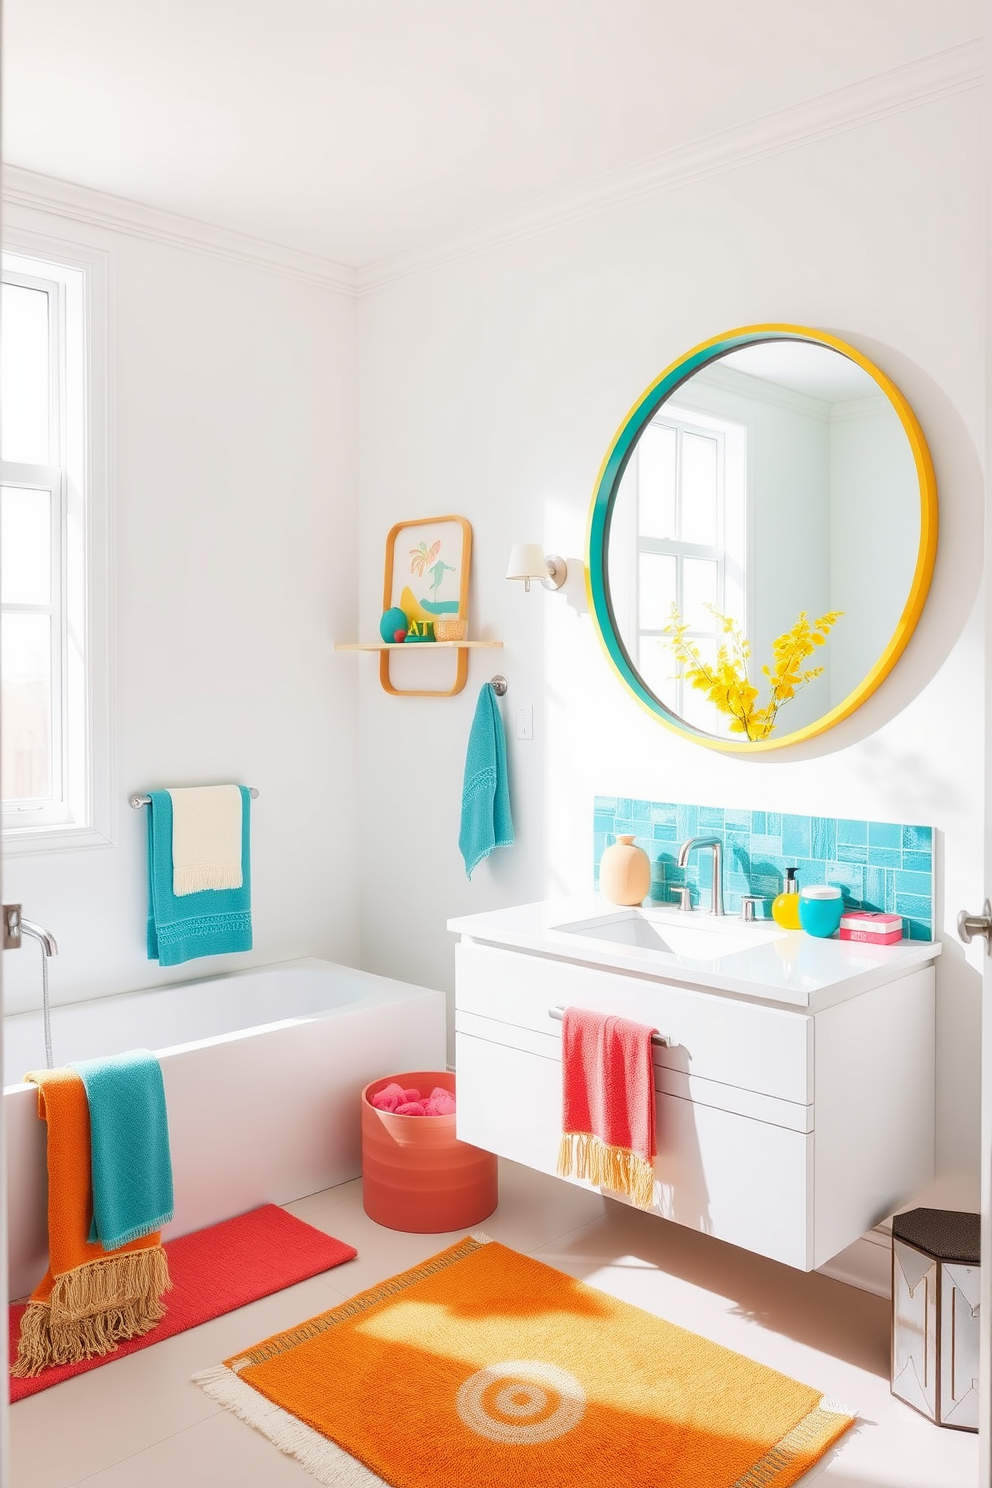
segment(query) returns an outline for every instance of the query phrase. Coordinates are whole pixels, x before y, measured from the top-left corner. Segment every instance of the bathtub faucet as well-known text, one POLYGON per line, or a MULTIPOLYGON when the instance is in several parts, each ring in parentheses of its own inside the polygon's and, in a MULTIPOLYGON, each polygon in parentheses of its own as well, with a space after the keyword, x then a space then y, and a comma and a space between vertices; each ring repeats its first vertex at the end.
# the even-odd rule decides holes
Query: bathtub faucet
POLYGON ((42 926, 22 916, 20 903, 2 904, 2 946, 4 950, 20 948, 22 934, 26 934, 39 941, 45 959, 58 955, 58 946, 54 936, 42 926))
POLYGON ((38 940, 41 945, 44 957, 48 958, 58 956, 58 946, 54 936, 43 927, 22 917, 19 922, 20 932, 38 940))
POLYGON ((42 998, 45 1051, 47 1068, 53 1068, 51 1014, 48 975, 48 959, 58 955, 58 946, 54 936, 42 926, 21 916, 19 904, 4 904, 3 908, 3 949, 15 949, 20 948, 22 937, 26 935, 38 941, 42 952, 42 998))

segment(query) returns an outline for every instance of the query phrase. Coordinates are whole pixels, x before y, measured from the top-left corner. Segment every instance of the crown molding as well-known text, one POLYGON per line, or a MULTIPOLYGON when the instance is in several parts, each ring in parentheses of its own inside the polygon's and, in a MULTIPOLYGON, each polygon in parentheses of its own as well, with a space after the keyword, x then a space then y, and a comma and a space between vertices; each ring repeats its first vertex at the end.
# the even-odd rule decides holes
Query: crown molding
POLYGON ((666 406, 711 413, 732 418, 723 399, 708 397, 709 392, 725 393, 748 402, 758 402, 831 423, 876 416, 880 410, 891 409, 891 402, 881 390, 834 400, 784 385, 738 369, 721 361, 707 365, 673 392, 658 411, 662 414, 666 406))
POLYGON ((715 134, 548 197, 529 208, 357 268, 12 165, 3 167, 3 198, 7 203, 143 238, 327 287, 345 295, 366 295, 388 285, 518 241, 533 238, 692 183, 980 86, 984 64, 982 41, 976 40, 715 134))
POLYGON ((717 361, 702 368, 672 393, 662 406, 684 407, 691 410, 694 403, 698 403, 701 411, 727 416, 725 403, 719 407, 721 400, 714 398, 712 410, 705 409, 706 395, 711 388, 715 393, 723 392, 748 402, 757 402, 828 422, 832 403, 813 394, 770 381, 717 361), (689 395, 679 399, 683 391, 689 395))
POLYGON ((12 165, 3 166, 2 198, 7 204, 149 240, 319 285, 350 296, 356 295, 355 269, 305 252, 240 233, 12 165))
POLYGON ((707 137, 588 182, 578 188, 550 196, 528 209, 358 268, 355 275, 357 293, 363 296, 394 282, 466 259, 500 246, 546 234, 562 227, 669 191, 685 185, 981 86, 984 67, 983 42, 975 40, 707 137))

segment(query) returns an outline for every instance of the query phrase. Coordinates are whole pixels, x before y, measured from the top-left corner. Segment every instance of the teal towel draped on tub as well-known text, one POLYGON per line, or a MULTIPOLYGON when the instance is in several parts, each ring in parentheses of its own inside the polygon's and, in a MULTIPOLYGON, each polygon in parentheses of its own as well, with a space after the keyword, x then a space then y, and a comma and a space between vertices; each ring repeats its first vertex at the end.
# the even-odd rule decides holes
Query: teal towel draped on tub
POLYGON ((148 809, 149 851, 149 910, 147 930, 148 957, 165 965, 175 965, 200 957, 252 950, 252 932, 250 882, 250 790, 240 785, 242 801, 242 884, 240 888, 203 890, 178 897, 173 893, 172 802, 168 790, 151 791, 148 809))
POLYGON ((481 689, 469 737, 464 776, 459 844, 469 879, 476 865, 497 847, 510 846, 514 840, 508 785, 505 735, 495 691, 490 682, 481 689))
POLYGON ((84 1083, 89 1109, 93 1202, 93 1219, 88 1239, 99 1242, 108 1252, 159 1229, 173 1217, 173 1183, 165 1096, 161 1068, 155 1056, 146 1050, 134 1050, 116 1056, 70 1063, 84 1083))

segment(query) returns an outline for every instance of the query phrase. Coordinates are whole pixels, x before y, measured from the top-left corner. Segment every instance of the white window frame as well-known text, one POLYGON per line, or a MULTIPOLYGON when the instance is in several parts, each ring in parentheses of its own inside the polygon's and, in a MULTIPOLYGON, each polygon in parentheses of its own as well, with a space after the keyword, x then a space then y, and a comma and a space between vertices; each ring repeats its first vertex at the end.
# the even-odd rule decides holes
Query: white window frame
MULTIPOLYGON (((67 549, 68 432, 66 428, 66 383, 67 274, 50 277, 11 268, 12 255, 4 255, 3 282, 44 294, 47 300, 49 390, 49 464, 33 464, 0 460, 0 483, 6 488, 48 494, 50 547, 50 596, 48 604, 8 603, 0 591, 4 617, 15 614, 44 615, 50 619, 50 733, 49 744, 51 789, 48 800, 4 798, 2 809, 4 828, 65 825, 69 819, 68 786, 68 652, 66 591, 68 574, 65 558, 67 549)), ((31 265, 41 270, 47 266, 39 263, 31 265)))
POLYGON ((3 852, 8 855, 113 845, 116 814, 111 789, 113 774, 111 727, 110 472, 109 257, 102 250, 7 225, 4 232, 3 267, 19 282, 56 283, 63 336, 57 380, 53 380, 53 418, 58 417, 61 449, 54 447, 58 468, 0 464, 4 484, 53 490, 53 564, 58 562, 58 578, 53 572, 53 594, 63 646, 61 687, 55 701, 60 715, 53 727, 62 787, 59 800, 27 811, 10 802, 3 809, 3 852))
MULTIPOLYGON (((738 598, 738 623, 747 635, 747 543, 740 551, 732 552, 728 547, 727 516, 727 439, 733 431, 743 440, 743 426, 723 418, 711 417, 694 409, 684 409, 673 403, 662 408, 652 421, 655 426, 671 428, 677 436, 676 504, 679 511, 682 499, 682 438, 687 433, 713 439, 717 446, 717 542, 713 546, 689 543, 676 539, 658 539, 636 534, 636 556, 649 553, 674 557, 676 565, 676 607, 684 617, 683 566, 686 558, 698 558, 714 562, 717 568, 716 609, 726 614, 728 594, 728 565, 734 568, 734 588, 738 598)), ((685 717, 689 688, 680 673, 674 680, 674 711, 681 717, 685 717)), ((719 641, 721 627, 715 619, 712 628, 687 630, 686 635, 691 642, 719 641)), ((657 639, 664 632, 641 627, 638 619, 635 630, 637 652, 634 663, 640 666, 640 650, 644 641, 657 639)), ((639 562, 634 562, 631 574, 633 615, 639 617, 639 562)), ((739 499, 747 510, 746 486, 739 499)))

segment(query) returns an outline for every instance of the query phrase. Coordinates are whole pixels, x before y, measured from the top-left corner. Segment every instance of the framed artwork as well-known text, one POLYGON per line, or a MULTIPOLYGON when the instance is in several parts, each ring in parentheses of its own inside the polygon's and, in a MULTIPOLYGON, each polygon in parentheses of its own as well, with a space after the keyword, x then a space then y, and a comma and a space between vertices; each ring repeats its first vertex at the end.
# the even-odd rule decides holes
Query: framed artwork
MULTIPOLYGON (((405 613, 409 629, 404 645, 435 641, 434 626, 437 617, 450 617, 467 620, 472 536, 470 523, 463 516, 449 515, 396 523, 387 534, 384 576, 383 611, 396 607, 405 613)), ((416 695, 450 695, 463 689, 467 672, 467 651, 458 649, 455 684, 449 691, 418 691, 416 695)), ((389 677, 389 651, 380 655, 380 681, 388 692, 407 691, 393 687, 389 677)))

